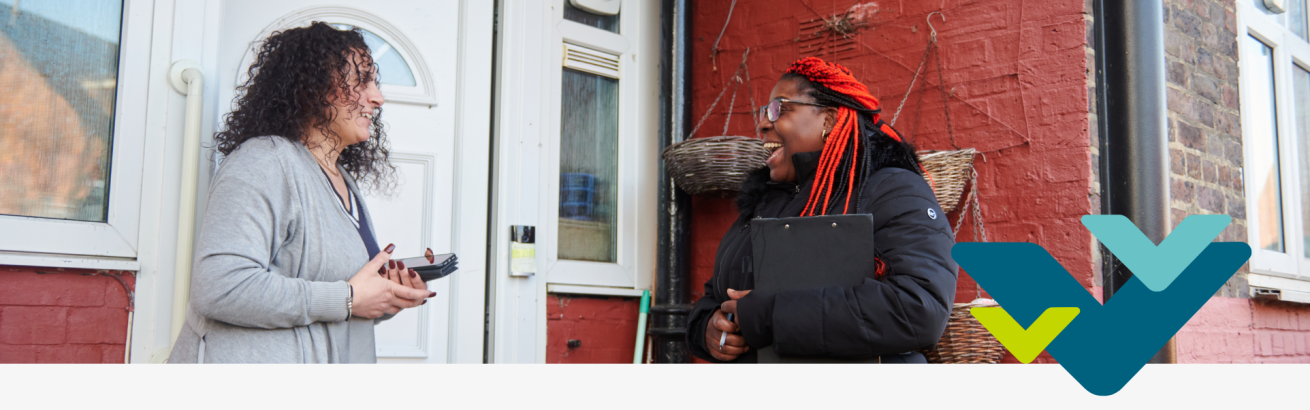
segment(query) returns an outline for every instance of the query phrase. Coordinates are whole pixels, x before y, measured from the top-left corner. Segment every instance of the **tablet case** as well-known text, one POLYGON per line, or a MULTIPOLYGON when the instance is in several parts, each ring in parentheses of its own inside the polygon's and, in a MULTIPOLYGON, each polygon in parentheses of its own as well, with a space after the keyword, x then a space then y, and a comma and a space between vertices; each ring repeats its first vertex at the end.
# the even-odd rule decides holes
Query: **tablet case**
MULTIPOLYGON (((869 214, 840 215, 751 220, 750 226, 752 243, 753 268, 755 279, 753 293, 778 293, 793 290, 859 285, 867 278, 875 278, 876 271, 873 216, 869 214)), ((825 363, 878 362, 878 357, 860 360, 779 355, 770 345, 758 350, 759 363, 825 363)))

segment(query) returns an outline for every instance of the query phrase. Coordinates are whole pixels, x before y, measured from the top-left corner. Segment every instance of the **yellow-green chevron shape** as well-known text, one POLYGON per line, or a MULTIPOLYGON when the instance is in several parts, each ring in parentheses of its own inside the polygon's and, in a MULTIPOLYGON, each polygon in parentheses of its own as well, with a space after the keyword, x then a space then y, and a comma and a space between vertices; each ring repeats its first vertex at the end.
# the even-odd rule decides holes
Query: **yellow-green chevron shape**
POLYGON ((1026 330, 1021 326, 1001 307, 973 307, 969 311, 1004 346, 1022 363, 1031 363, 1054 339, 1057 335, 1065 329, 1080 312, 1078 307, 1053 307, 1046 309, 1026 330))

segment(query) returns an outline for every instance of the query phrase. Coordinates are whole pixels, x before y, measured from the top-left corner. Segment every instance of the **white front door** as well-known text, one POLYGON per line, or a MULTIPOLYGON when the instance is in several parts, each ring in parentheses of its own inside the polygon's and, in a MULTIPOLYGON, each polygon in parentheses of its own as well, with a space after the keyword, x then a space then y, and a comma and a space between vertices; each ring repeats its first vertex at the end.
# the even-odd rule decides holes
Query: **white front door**
MULTIPOLYGON (((391 162, 398 172, 398 187, 392 196, 366 195, 380 246, 395 243, 397 258, 417 256, 427 247, 438 253, 455 252, 460 256, 461 271, 428 284, 438 295, 420 308, 409 309, 376 327, 377 353, 380 362, 482 362, 484 307, 488 140, 492 12, 490 2, 471 0, 376 1, 348 6, 321 1, 213 0, 204 5, 206 77, 216 88, 211 100, 216 120, 230 109, 236 87, 243 79, 260 41, 274 31, 303 26, 314 20, 363 30, 381 74, 381 89, 386 99, 381 118, 387 125, 391 162)), ((180 14, 188 13, 187 7, 203 7, 178 4, 180 14)), ((222 121, 210 122, 216 130, 222 121)))

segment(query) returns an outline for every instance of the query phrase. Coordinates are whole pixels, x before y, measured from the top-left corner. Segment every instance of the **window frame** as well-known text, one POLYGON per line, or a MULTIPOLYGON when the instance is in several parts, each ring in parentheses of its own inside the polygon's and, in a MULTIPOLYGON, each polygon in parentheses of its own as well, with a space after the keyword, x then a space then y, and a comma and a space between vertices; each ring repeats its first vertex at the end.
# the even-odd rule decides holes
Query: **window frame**
POLYGON ((1299 141, 1295 102, 1293 75, 1296 66, 1310 72, 1310 44, 1273 18, 1267 16, 1250 1, 1239 1, 1237 6, 1239 65, 1243 154, 1244 163, 1251 163, 1253 157, 1252 124, 1268 113, 1257 113, 1250 109, 1254 84, 1250 84, 1250 74, 1242 77, 1241 73, 1251 73, 1253 61, 1240 58, 1250 53, 1245 44, 1248 35, 1273 49, 1274 81, 1274 98, 1278 120, 1276 124, 1280 178, 1281 182, 1285 252, 1270 251, 1259 248, 1259 222, 1257 188, 1248 183, 1243 169, 1243 180, 1247 219, 1248 241, 1252 249, 1248 281, 1251 286, 1310 293, 1310 259, 1305 256, 1307 245, 1302 206, 1302 198, 1299 149, 1310 141, 1299 141))
POLYGON ((634 61, 638 58, 642 8, 630 0, 624 1, 620 13, 619 32, 613 32, 564 19, 563 2, 570 0, 555 0, 557 5, 551 20, 554 24, 552 44, 558 45, 547 51, 543 69, 545 80, 542 88, 545 96, 542 130, 544 159, 541 164, 541 203, 539 217, 542 225, 538 235, 540 269, 548 284, 633 289, 648 289, 648 273, 654 270, 654 243, 648 229, 639 229, 648 207, 653 212, 653 197, 648 198, 645 187, 655 184, 657 179, 641 155, 658 155, 655 151, 649 152, 640 139, 652 136, 638 128, 644 106, 640 93, 641 79, 634 61), (558 259, 560 152, 564 48, 566 43, 612 54, 618 56, 619 108, 618 168, 616 186, 616 260, 612 263, 558 259))
POLYGON ((0 215, 0 231, 8 234, 0 236, 0 265, 8 265, 123 270, 139 270, 137 259, 141 214, 141 195, 145 158, 147 102, 149 83, 153 6, 150 0, 124 0, 120 27, 119 60, 110 149, 109 187, 107 217, 103 223, 11 215, 0 215))

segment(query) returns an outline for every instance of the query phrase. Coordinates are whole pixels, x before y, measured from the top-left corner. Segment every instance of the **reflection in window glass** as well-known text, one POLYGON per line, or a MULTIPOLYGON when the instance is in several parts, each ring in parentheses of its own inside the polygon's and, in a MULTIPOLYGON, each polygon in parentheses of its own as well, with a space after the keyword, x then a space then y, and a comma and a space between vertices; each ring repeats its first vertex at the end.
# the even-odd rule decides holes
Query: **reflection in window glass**
MULTIPOLYGON (((1294 105, 1294 112, 1296 123, 1296 132, 1299 150, 1301 183, 1301 204, 1303 216, 1303 235, 1306 245, 1310 243, 1310 72, 1297 65, 1293 65, 1294 105)), ((1310 259, 1310 244, 1305 248, 1305 256, 1310 259)))
POLYGON ((20 2, 16 7, 13 0, 0 0, 0 91, 0 156, 0 214, 101 222, 107 220, 109 169, 119 50, 119 31, 122 15, 122 2, 90 2, 62 0, 20 2))
POLYGON ((560 149, 560 195, 558 249, 558 259, 604 262, 616 262, 617 237, 618 119, 618 80, 564 68, 562 88, 560 149))
MULTIPOLYGON (((416 86, 416 81, 408 64, 392 45, 374 33, 360 28, 366 44, 370 48, 371 56, 374 62, 378 66, 379 78, 379 83, 406 86, 416 86)), ((354 28, 354 26, 343 24, 335 24, 336 28, 346 30, 354 28)))
MULTIPOLYGON (((1249 103, 1243 105, 1243 110, 1250 110, 1252 122, 1250 126, 1253 160, 1247 167, 1250 171, 1249 185, 1256 189, 1259 246, 1263 249, 1281 252, 1285 251, 1281 202, 1281 178, 1279 170, 1278 122, 1275 97, 1273 50, 1258 39, 1247 36, 1243 59, 1249 61, 1248 66, 1252 79, 1244 84, 1250 84, 1249 103)), ((1248 75, 1244 69, 1242 76, 1248 75)))
POLYGON ((1306 0, 1289 0, 1288 23, 1288 28, 1303 40, 1307 39, 1306 0))
POLYGON ((571 21, 617 33, 619 30, 619 14, 611 15, 601 15, 588 12, 573 6, 570 0, 563 0, 564 6, 564 18, 571 21))

